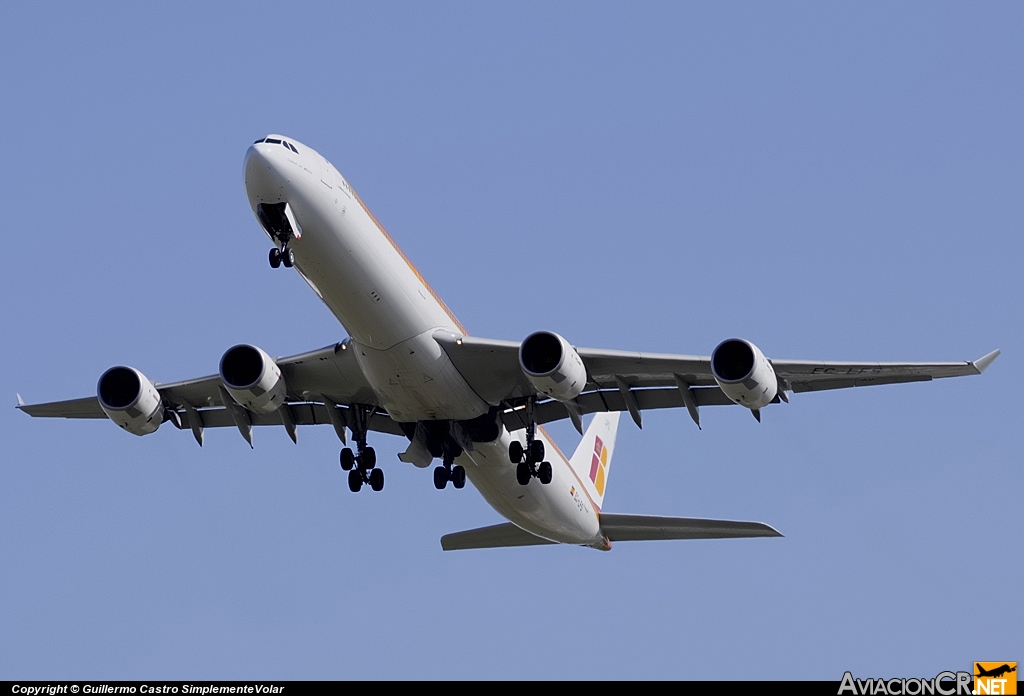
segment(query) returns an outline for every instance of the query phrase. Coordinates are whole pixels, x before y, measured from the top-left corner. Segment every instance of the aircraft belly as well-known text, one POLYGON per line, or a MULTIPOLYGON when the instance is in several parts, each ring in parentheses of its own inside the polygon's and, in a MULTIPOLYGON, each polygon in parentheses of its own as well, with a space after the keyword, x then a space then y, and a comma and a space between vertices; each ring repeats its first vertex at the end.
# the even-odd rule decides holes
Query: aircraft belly
POLYGON ((414 422, 424 420, 470 420, 488 412, 489 406, 468 385, 432 336, 434 330, 430 329, 387 350, 374 350, 355 341, 351 343, 360 366, 368 381, 393 419, 402 422, 414 422))
POLYGON ((552 481, 546 486, 534 477, 527 486, 521 486, 516 479, 516 467, 508 460, 508 446, 512 438, 523 434, 509 435, 503 428, 502 437, 492 443, 476 444, 473 451, 464 453, 462 459, 469 479, 485 499, 496 511, 521 528, 538 536, 561 543, 604 547, 596 510, 582 496, 582 487, 567 463, 549 442, 545 443, 553 470, 552 481))

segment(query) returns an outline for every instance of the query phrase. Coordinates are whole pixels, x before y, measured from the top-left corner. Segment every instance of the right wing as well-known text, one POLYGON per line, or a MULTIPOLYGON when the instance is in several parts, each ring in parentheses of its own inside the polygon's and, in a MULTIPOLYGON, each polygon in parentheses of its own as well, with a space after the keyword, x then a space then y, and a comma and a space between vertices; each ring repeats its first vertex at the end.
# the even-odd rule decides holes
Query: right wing
MULTIPOLYGON (((640 422, 640 410, 686 407, 696 422, 699 406, 734 404, 718 386, 711 369, 711 356, 672 355, 575 347, 587 370, 587 385, 572 405, 579 415, 604 411, 630 411, 635 421, 640 422)), ((574 416, 568 406, 538 393, 525 375, 519 363, 519 343, 457 335, 438 330, 434 336, 466 380, 483 399, 493 405, 504 404, 503 421, 511 431, 527 426, 524 404, 528 397, 537 397, 535 420, 541 424, 574 416)), ((981 374, 1000 354, 997 350, 975 361, 929 363, 800 361, 796 360, 769 360, 780 382, 780 391, 804 392, 931 380, 941 378, 981 374)))
MULTIPOLYGON (((276 360, 288 389, 287 408, 294 425, 331 424, 337 429, 354 425, 350 406, 357 404, 372 407, 367 429, 402 436, 402 429, 381 409, 373 407, 377 400, 357 363, 353 352, 340 343, 314 351, 276 360)), ((196 379, 156 385, 165 404, 175 412, 176 420, 171 421, 183 429, 191 428, 199 441, 203 427, 233 427, 237 425, 228 407, 237 405, 224 403, 221 382, 217 374, 196 379)), ((17 408, 34 417, 107 418, 95 396, 71 400, 37 404, 18 403, 17 408)), ((284 425, 281 414, 276 412, 267 414, 246 412, 251 425, 284 425)))

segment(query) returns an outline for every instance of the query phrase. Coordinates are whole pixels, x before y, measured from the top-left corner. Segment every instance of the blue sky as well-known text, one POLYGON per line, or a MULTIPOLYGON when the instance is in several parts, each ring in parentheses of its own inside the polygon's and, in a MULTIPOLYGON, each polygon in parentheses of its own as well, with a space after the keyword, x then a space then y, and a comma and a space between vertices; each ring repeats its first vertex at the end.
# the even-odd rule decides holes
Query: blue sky
MULTIPOLYGON (((429 474, 396 461, 402 442, 381 435, 373 441, 389 478, 383 494, 348 493, 331 428, 305 428, 294 446, 282 429, 260 429, 252 451, 233 430, 209 432, 205 448, 171 427, 133 439, 109 423, 33 420, 11 408, 0 415, 0 678, 722 678, 811 678, 927 676, 982 660, 1024 660, 1020 623, 1022 454, 1019 395, 1024 204, 1024 9, 1011 3, 781 4, 461 3, 89 5, 26 3, 6 6, 0 37, 5 215, 0 394, 40 401, 89 395, 104 368, 128 363, 160 382, 214 373, 223 350, 243 340, 283 356, 338 341, 344 332, 298 276, 266 266, 267 241, 246 205, 241 167, 247 144, 271 131, 289 134, 331 158, 472 334, 510 340, 547 328, 582 346, 707 354, 727 336, 753 339, 769 357, 848 360, 967 360, 1001 347, 1003 355, 982 378, 812 394, 765 410, 762 425, 740 408, 706 408, 700 432, 683 412, 650 413, 641 432, 624 419, 604 503, 608 511, 760 520, 781 529, 784 539, 618 544, 610 554, 564 546, 442 554, 441 534, 501 521, 473 489, 434 491, 429 474)), ((554 428, 564 448, 576 446, 574 430, 554 428)))

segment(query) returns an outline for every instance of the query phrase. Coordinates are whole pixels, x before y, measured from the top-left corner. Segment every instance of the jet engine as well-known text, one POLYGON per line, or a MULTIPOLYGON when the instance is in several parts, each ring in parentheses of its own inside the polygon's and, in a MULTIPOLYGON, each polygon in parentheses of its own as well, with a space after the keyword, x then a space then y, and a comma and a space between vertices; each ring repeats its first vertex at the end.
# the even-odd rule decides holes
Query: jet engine
POLYGON ((101 408, 112 421, 130 433, 141 436, 155 432, 164 420, 164 407, 161 395, 152 382, 136 369, 124 366, 116 366, 109 369, 101 375, 97 385, 97 396, 101 408))
POLYGON ((570 401, 578 396, 583 390, 587 381, 586 369, 581 358, 575 350, 563 337, 554 333, 541 331, 533 333, 522 342, 519 353, 520 365, 529 380, 537 390, 558 401, 570 401))
POLYGON ((238 403, 252 411, 262 413, 270 413, 275 411, 286 401, 287 389, 280 368, 269 355, 257 347, 241 343, 229 349, 221 358, 219 372, 221 380, 227 390, 238 403))
POLYGON ((748 341, 740 339, 728 339, 717 346, 711 355, 711 365, 714 378, 727 397, 735 403, 753 410, 760 409, 773 401, 778 393, 778 379, 771 364, 759 349, 748 341))

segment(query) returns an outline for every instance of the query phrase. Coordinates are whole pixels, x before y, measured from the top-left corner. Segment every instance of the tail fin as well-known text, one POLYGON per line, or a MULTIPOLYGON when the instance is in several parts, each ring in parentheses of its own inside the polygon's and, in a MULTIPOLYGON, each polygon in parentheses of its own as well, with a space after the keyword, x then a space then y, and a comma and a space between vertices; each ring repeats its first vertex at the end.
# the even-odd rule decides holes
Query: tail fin
POLYGON ((620 415, 620 412, 605 412, 596 414, 586 431, 581 442, 570 459, 570 464, 587 488, 590 496, 596 505, 601 506, 606 489, 620 415))

